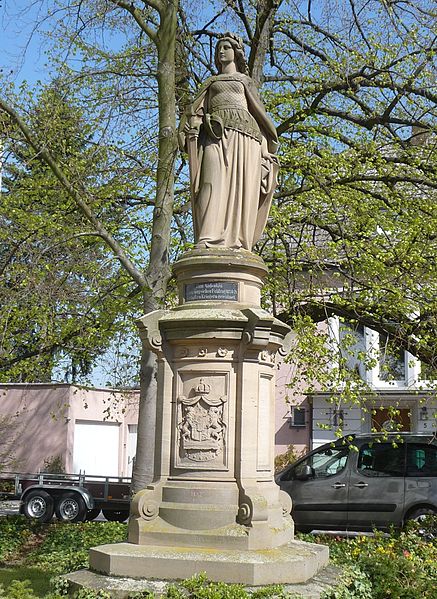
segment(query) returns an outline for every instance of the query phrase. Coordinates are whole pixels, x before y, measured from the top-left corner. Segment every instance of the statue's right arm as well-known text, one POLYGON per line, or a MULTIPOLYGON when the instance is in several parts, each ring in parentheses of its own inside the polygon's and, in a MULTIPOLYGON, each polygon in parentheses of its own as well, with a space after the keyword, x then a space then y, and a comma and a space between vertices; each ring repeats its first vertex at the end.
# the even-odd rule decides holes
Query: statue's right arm
POLYGON ((178 134, 179 146, 182 152, 187 152, 186 142, 187 136, 191 131, 194 134, 198 133, 203 120, 204 112, 204 106, 210 81, 208 80, 201 88, 199 92, 190 105, 186 109, 180 120, 178 134))

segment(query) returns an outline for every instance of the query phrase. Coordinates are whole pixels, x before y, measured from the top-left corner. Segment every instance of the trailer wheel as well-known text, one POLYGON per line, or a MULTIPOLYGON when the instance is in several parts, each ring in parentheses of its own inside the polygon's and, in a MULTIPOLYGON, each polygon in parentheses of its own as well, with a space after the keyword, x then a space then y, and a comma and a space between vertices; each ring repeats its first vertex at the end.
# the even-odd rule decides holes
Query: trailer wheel
POLYGON ((87 521, 91 521, 95 519, 100 513, 100 508, 93 508, 95 509, 88 510, 86 515, 86 519, 87 521))
POLYGON ((103 514, 107 521, 115 521, 124 522, 129 516, 129 511, 128 509, 122 510, 118 510, 102 509, 103 514))
POLYGON ((41 522, 48 522, 52 519, 54 511, 54 500, 50 494, 42 490, 33 490, 28 493, 25 498, 23 508, 23 513, 27 518, 39 520, 41 522))
POLYGON ((72 492, 66 492, 57 501, 55 509, 56 516, 60 521, 69 522, 82 522, 86 520, 87 510, 84 500, 78 493, 72 492))

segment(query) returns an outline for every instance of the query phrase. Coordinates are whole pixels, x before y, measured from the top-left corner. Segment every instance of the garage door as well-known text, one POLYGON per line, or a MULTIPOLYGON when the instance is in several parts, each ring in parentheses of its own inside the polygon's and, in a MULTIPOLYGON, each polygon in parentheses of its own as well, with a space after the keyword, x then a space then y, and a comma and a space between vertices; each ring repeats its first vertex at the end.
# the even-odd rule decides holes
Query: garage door
POLYGON ((76 421, 74 431, 73 462, 73 469, 75 473, 84 472, 89 475, 112 476, 118 476, 119 472, 119 443, 120 425, 116 423, 99 423, 83 421, 76 421))

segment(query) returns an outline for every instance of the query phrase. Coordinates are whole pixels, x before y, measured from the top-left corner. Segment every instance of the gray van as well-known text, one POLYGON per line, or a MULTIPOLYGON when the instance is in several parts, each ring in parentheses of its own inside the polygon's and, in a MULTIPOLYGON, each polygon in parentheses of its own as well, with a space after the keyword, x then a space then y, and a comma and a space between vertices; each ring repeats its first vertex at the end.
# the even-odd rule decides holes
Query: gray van
POLYGON ((290 495, 293 503, 292 514, 297 530, 308 532, 314 529, 363 531, 375 528, 386 529, 391 526, 400 527, 408 520, 417 519, 424 514, 437 514, 437 440, 435 436, 408 433, 390 434, 383 439, 380 434, 371 435, 352 435, 321 446, 285 469, 276 478, 279 487, 290 495))

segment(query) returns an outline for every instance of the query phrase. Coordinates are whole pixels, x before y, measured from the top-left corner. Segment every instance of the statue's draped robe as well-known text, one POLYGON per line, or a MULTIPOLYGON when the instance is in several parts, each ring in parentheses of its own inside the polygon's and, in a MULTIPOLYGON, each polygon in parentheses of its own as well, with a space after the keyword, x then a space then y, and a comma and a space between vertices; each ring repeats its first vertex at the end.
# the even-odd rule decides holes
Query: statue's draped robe
POLYGON ((202 121, 197 146, 190 151, 197 151, 197 160, 191 162, 195 171, 191 173, 192 183, 192 204, 195 238, 197 247, 223 246, 230 248, 243 248, 250 250, 260 237, 265 227, 276 183, 278 166, 277 161, 266 159, 263 155, 274 154, 277 144, 276 129, 266 113, 251 79, 245 75, 238 73, 230 75, 220 75, 210 78, 205 84, 191 106, 190 112, 181 123, 181 130, 189 116, 201 117, 202 121))

